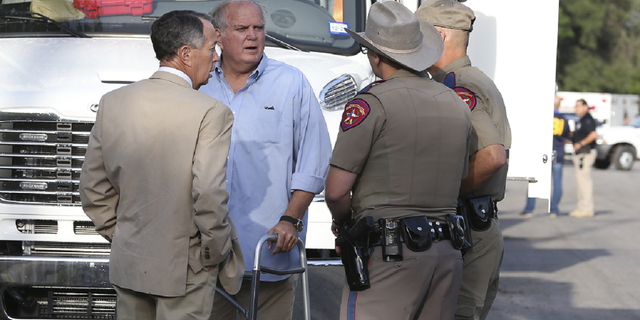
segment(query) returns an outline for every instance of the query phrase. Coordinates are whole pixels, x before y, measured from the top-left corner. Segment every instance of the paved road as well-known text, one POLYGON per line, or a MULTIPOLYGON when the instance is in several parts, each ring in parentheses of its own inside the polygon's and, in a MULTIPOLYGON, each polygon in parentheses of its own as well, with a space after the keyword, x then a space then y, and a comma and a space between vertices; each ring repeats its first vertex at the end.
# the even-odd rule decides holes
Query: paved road
MULTIPOLYGON (((506 198, 499 206, 505 244, 505 254, 501 275, 501 288, 488 320, 620 319, 640 319, 640 254, 639 246, 640 234, 640 162, 636 162, 634 169, 626 173, 612 169, 593 171, 596 216, 592 218, 571 218, 566 215, 574 208, 576 201, 574 169, 570 161, 564 168, 564 195, 560 204, 561 215, 555 220, 545 214, 547 201, 539 201, 531 219, 522 219, 519 215, 525 204, 526 183, 508 181, 506 198)), ((309 267, 312 319, 337 319, 342 285, 344 277, 341 267, 309 267)), ((301 303, 297 302, 294 319, 303 319, 301 303)))

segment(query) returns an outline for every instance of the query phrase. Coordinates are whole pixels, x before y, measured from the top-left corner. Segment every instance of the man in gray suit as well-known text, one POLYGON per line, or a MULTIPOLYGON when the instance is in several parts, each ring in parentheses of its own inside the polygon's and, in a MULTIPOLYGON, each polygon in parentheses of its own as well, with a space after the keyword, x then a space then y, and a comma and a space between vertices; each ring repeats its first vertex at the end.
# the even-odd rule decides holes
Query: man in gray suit
POLYGON ((196 90, 208 81, 214 63, 219 59, 214 49, 217 39, 209 16, 191 11, 175 11, 165 14, 152 24, 151 37, 156 56, 160 61, 160 69, 150 78, 110 92, 102 97, 95 125, 92 130, 80 179, 80 193, 84 211, 93 221, 98 232, 111 242, 110 279, 117 293, 117 319, 209 319, 218 277, 227 292, 238 292, 244 271, 244 264, 237 240, 237 233, 228 216, 225 170, 233 119, 231 111, 222 103, 196 90))

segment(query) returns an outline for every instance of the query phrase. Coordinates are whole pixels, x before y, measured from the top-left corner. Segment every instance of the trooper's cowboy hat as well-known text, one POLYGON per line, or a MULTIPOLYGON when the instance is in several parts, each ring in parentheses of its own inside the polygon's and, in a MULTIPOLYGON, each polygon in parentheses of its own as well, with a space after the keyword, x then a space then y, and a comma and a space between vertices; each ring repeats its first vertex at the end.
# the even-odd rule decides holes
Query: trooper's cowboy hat
POLYGON ((474 12, 468 7, 456 0, 427 0, 419 7, 415 14, 421 21, 423 20, 428 22, 437 27, 461 30, 471 32, 473 29, 473 25, 476 18, 474 12))
POLYGON ((375 2, 371 8, 368 16, 365 32, 357 33, 349 29, 345 31, 356 41, 370 49, 414 71, 423 71, 439 60, 444 50, 444 45, 439 31, 428 22, 420 20, 405 6, 395 1, 375 2))

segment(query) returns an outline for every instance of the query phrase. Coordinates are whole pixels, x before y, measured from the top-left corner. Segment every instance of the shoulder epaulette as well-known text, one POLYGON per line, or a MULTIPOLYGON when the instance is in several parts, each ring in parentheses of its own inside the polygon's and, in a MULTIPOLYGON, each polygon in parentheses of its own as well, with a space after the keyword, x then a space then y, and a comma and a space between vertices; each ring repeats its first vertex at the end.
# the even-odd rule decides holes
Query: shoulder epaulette
POLYGON ((449 72, 445 77, 443 83, 446 86, 450 88, 452 88, 456 86, 455 73, 453 72, 449 72))
POLYGON ((379 83, 385 82, 387 80, 379 80, 371 83, 365 87, 361 90, 360 89, 359 93, 365 93, 369 91, 373 86, 379 83))

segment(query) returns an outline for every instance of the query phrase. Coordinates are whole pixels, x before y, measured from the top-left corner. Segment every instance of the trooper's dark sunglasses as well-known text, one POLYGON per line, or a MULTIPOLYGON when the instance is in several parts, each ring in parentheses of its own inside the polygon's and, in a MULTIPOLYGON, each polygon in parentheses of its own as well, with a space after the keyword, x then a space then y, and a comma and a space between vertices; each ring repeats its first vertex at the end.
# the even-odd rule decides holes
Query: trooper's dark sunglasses
POLYGON ((360 51, 364 54, 366 55, 368 53, 369 49, 369 48, 360 44, 360 51))

